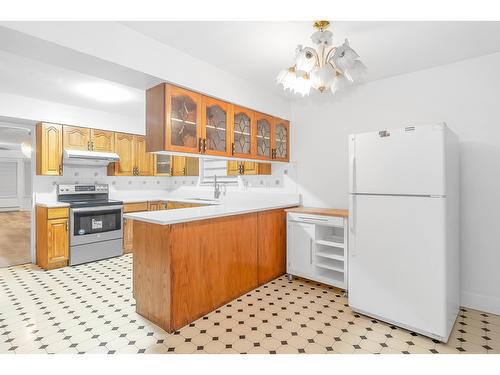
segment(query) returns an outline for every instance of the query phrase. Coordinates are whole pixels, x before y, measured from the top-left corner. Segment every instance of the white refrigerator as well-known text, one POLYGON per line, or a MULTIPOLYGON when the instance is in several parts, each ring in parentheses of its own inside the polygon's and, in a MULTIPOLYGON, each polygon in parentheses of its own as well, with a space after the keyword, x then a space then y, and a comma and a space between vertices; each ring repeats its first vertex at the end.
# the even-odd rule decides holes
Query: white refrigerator
POLYGON ((349 305, 353 310, 444 342, 448 339, 459 310, 459 160, 457 136, 444 124, 434 124, 350 135, 349 140, 349 305))

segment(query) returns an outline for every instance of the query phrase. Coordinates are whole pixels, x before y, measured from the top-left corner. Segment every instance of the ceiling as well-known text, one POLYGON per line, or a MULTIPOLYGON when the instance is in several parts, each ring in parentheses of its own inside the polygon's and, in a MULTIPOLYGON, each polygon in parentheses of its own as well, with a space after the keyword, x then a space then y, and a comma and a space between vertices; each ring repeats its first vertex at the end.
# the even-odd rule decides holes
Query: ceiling
MULTIPOLYGON (((275 83, 276 74, 282 69, 291 65, 296 44, 311 45, 310 36, 313 31, 310 22, 180 21, 131 21, 123 24, 143 34, 250 81, 288 97, 275 83)), ((500 22, 388 22, 362 21, 350 22, 332 22, 331 29, 334 34, 334 44, 339 45, 346 37, 368 68, 365 82, 433 67, 500 51, 500 22)))
POLYGON ((144 91, 128 86, 58 66, 6 52, 0 50, 0 91, 45 100, 119 114, 125 116, 136 116, 144 110, 144 91), (100 92, 92 92, 92 87, 114 90, 120 94, 121 100, 113 101, 105 100, 99 97, 100 92))

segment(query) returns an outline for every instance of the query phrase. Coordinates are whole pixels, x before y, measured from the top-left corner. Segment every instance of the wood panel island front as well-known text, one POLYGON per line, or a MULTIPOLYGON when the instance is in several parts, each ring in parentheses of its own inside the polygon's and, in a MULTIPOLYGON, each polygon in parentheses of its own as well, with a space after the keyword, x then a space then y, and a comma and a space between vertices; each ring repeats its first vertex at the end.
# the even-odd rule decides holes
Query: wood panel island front
MULTIPOLYGON (((154 214, 146 213, 141 217, 131 215, 126 218, 133 220, 133 242, 134 248, 133 271, 133 292, 136 302, 136 311, 168 332, 172 332, 186 325, 241 295, 285 273, 286 235, 286 216, 283 204, 280 208, 269 209, 233 215, 170 223, 161 223, 159 215, 174 215, 166 211, 154 214)), ((181 211, 192 210, 220 211, 221 207, 186 208, 181 211)))

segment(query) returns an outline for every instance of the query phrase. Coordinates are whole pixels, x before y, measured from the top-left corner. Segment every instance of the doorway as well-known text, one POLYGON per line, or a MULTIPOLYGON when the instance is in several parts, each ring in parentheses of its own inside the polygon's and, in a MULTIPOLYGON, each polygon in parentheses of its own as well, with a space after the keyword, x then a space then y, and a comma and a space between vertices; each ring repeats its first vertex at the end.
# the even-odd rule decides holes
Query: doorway
POLYGON ((31 262, 32 188, 32 157, 33 153, 32 142, 32 128, 0 123, 0 267, 7 267, 31 262))

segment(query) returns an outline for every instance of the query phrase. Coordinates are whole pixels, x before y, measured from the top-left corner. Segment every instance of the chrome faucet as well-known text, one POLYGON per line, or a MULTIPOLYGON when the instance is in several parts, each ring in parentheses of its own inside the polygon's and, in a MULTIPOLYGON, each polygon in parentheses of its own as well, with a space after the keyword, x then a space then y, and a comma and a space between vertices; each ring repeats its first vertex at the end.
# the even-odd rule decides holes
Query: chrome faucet
POLYGON ((214 199, 219 199, 220 193, 221 193, 219 184, 217 182, 217 177, 218 176, 214 175, 214 199))

